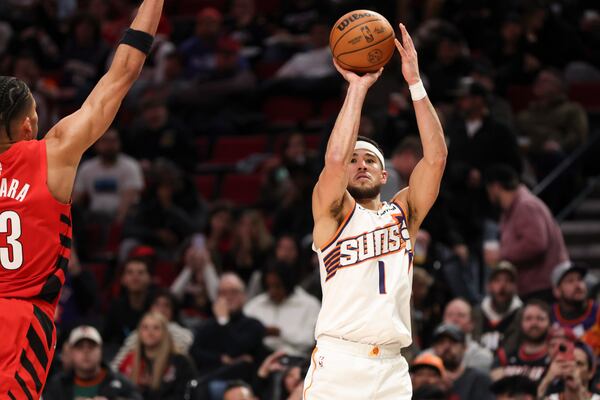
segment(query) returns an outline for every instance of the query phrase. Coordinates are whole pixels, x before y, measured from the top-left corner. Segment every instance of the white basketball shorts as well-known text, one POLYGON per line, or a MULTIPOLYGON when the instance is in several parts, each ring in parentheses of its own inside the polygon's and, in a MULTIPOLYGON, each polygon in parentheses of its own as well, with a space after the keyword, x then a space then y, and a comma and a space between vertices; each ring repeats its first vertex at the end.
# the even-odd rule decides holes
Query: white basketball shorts
POLYGON ((303 400, 410 400, 412 396, 412 386, 406 360, 400 355, 400 346, 376 346, 358 343, 322 336, 317 341, 317 345, 312 354, 310 367, 305 378, 303 400))

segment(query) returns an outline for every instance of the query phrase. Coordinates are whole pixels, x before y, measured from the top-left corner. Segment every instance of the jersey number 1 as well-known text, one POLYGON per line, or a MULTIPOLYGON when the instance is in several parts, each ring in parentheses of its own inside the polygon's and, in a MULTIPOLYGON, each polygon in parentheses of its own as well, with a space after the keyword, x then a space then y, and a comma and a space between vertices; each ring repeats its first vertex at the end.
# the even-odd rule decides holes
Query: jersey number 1
POLYGON ((11 270, 15 270, 21 267, 23 263, 23 252, 22 245, 18 240, 21 235, 21 225, 19 215, 14 211, 5 211, 0 214, 0 234, 7 234, 6 239, 6 246, 0 246, 0 263, 4 269, 11 270), (11 251, 12 253, 12 260, 11 257, 11 251))
POLYGON ((379 275, 379 293, 382 294, 386 294, 385 277, 385 265, 384 261, 378 261, 379 275))

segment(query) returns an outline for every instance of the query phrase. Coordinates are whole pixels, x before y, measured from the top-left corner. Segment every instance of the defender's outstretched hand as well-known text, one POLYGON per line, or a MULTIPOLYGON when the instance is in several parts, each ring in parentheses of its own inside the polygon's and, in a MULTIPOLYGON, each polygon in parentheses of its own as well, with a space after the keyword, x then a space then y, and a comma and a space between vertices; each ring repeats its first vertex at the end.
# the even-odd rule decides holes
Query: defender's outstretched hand
POLYGON ((401 56, 402 64, 402 72, 406 82, 410 85, 417 83, 420 79, 418 62, 417 53, 412 40, 405 27, 401 22, 399 25, 402 38, 402 44, 397 38, 395 41, 396 46, 401 56))
POLYGON ((361 76, 351 71, 347 70, 340 66, 334 58, 333 61, 335 67, 348 83, 353 84, 357 84, 369 88, 374 84, 381 75, 383 71, 383 67, 376 72, 370 73, 366 73, 361 76))

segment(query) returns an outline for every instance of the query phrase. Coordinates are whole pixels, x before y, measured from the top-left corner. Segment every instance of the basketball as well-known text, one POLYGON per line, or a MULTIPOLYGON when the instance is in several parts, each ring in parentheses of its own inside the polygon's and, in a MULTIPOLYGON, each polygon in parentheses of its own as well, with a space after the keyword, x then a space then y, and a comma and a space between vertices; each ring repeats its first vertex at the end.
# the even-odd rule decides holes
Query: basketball
POLYGON ((341 67, 356 72, 375 72, 385 65, 391 58, 395 50, 394 31, 387 19, 378 13, 367 10, 355 10, 344 15, 334 25, 330 34, 330 46, 333 56, 341 67))

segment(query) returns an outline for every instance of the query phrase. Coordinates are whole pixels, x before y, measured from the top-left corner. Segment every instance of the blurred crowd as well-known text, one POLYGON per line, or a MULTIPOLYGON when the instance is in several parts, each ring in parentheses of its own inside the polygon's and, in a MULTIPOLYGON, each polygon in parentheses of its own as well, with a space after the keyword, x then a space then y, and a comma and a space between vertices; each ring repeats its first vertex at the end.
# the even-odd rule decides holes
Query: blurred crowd
MULTIPOLYGON (((334 69, 328 43, 330 26, 345 12, 360 8, 372 9, 407 26, 418 50, 422 77, 444 127, 450 154, 439 197, 416 238, 412 306, 414 344, 406 350, 416 399, 599 399, 600 311, 588 266, 572 262, 554 215, 568 204, 587 176, 596 172, 585 161, 574 165, 536 196, 531 189, 587 142, 600 126, 600 12, 595 0, 428 0, 424 1, 288 0, 167 0, 154 45, 142 74, 125 100, 114 124, 83 159, 73 192, 74 253, 56 317, 60 343, 43 399, 154 399, 301 400, 303 379, 310 362, 321 292, 318 261, 311 249, 311 193, 321 168, 327 139, 344 95, 344 82, 334 69)), ((138 0, 7 0, 0 2, 0 75, 14 75, 28 83, 38 105, 40 137, 58 120, 78 108, 110 64, 114 48, 135 13, 138 0)), ((381 190, 384 200, 406 185, 422 151, 410 98, 402 78, 398 56, 392 59, 366 99, 359 134, 376 139, 385 151, 390 180, 381 190)))

